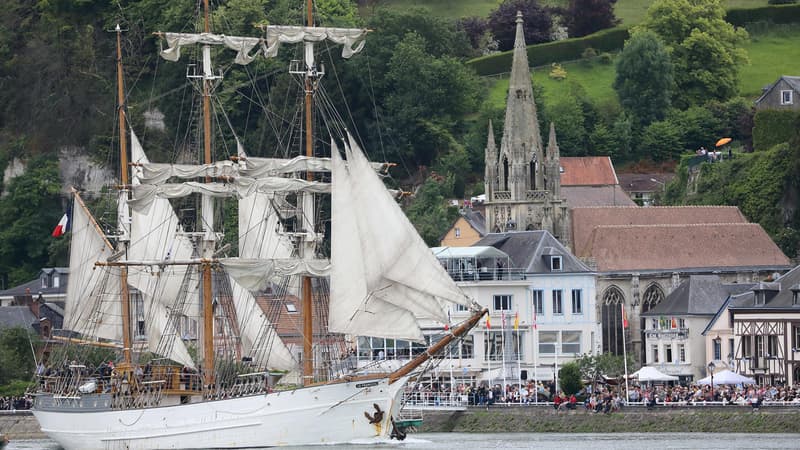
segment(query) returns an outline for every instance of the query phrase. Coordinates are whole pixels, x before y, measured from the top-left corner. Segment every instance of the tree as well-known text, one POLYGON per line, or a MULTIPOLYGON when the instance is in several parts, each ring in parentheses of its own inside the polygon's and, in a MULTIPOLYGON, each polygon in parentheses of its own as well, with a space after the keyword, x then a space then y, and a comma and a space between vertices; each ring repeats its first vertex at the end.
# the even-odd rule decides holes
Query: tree
POLYGON ((597 31, 615 26, 621 21, 614 16, 614 6, 617 0, 570 0, 567 8, 561 11, 563 23, 567 28, 570 37, 579 37, 588 35, 597 31))
MULTIPOLYGON (((560 150, 562 156, 578 156, 587 154, 586 144, 587 132, 586 134, 584 112, 582 106, 574 95, 569 94, 561 97, 557 103, 551 105, 547 112, 547 116, 555 125, 558 143, 560 150)), ((541 129, 546 131, 549 127, 541 129)))
POLYGON ((613 86, 618 95, 621 104, 625 112, 636 121, 636 125, 640 127, 646 126, 652 122, 663 119, 669 106, 674 82, 673 75, 673 66, 667 50, 656 34, 646 30, 635 33, 626 43, 617 61, 616 68, 616 75, 613 86))
POLYGON ((749 62, 746 53, 742 46, 748 39, 748 33, 742 28, 737 28, 725 21, 725 9, 719 0, 657 0, 650 7, 640 27, 652 31, 657 34, 669 49, 674 66, 676 89, 673 94, 673 103, 681 109, 693 104, 703 104, 712 99, 725 100, 735 95, 738 89, 739 67, 749 62))
POLYGON ((500 50, 505 51, 513 48, 516 32, 516 19, 518 11, 522 12, 525 38, 527 45, 551 41, 552 15, 549 8, 541 6, 537 0, 505 0, 498 8, 489 14, 489 29, 498 41, 500 50))
MULTIPOLYGON (((586 354, 582 356, 575 362, 579 368, 583 379, 591 380, 593 388, 592 391, 595 392, 594 385, 605 378, 620 379, 625 373, 625 361, 622 355, 615 355, 611 353, 604 353, 599 355, 590 355, 586 354)), ((631 354, 628 354, 628 368, 632 367, 633 360, 631 354)))
POLYGON ((4 329, 0 333, 0 365, 0 385, 5 385, 15 380, 29 380, 32 376, 35 365, 32 352, 32 347, 38 344, 37 336, 22 327, 4 329))
POLYGON ((406 213, 409 219, 415 226, 419 234, 429 246, 437 246, 441 237, 458 215, 458 210, 454 207, 447 206, 446 199, 452 195, 453 185, 453 178, 444 178, 433 173, 419 189, 412 204, 407 208, 406 213))
POLYGON ((562 391, 568 396, 579 392, 583 387, 581 372, 579 365, 575 362, 565 363, 560 369, 558 374, 559 378, 559 385, 562 391))
POLYGON ((642 133, 637 152, 640 157, 649 158, 656 161, 661 161, 670 160, 678 157, 684 151, 684 144, 682 132, 678 125, 669 120, 664 120, 651 123, 646 127, 642 133))

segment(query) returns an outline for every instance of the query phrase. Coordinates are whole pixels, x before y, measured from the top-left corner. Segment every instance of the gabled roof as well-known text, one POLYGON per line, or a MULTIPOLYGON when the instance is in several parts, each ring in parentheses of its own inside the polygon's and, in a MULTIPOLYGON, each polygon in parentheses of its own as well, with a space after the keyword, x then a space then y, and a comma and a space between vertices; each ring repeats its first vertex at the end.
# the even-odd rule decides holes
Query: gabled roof
POLYGON ((551 273, 550 267, 545 260, 545 256, 562 256, 562 270, 558 273, 591 273, 590 269, 577 258, 550 233, 544 229, 535 231, 519 231, 500 233, 489 233, 474 245, 477 246, 492 246, 504 252, 510 256, 512 263, 512 267, 523 269, 526 273, 551 273))
POLYGON ((796 92, 800 93, 800 77, 796 76, 789 76, 783 75, 777 80, 766 88, 762 94, 755 102, 757 104, 761 102, 773 89, 777 85, 779 81, 783 80, 796 92))
POLYGON ((567 204, 572 208, 577 207, 600 206, 638 206, 619 185, 610 185, 608 186, 566 186, 561 188, 561 194, 563 198, 567 200, 567 204))
POLYGON ((461 212, 461 216, 469 223, 472 228, 482 236, 486 234, 486 226, 485 219, 483 215, 480 211, 475 210, 471 208, 466 208, 461 212))
POLYGON ((742 214, 736 206, 700 206, 638 207, 622 207, 606 206, 604 207, 577 207, 571 209, 572 235, 573 250, 578 257, 589 256, 588 249, 594 228, 599 226, 620 225, 667 225, 690 224, 733 223, 747 223, 747 219, 742 214))
POLYGON ((561 186, 594 186, 615 185, 619 184, 611 159, 607 156, 591 156, 589 157, 561 157, 559 161, 562 170, 561 175, 561 186))
POLYGON ((0 329, 5 329, 19 327, 29 330, 33 330, 32 325, 38 322, 38 318, 32 313, 28 306, 8 306, 4 307, 0 307, 0 329))
POLYGON ((605 272, 638 270, 665 270, 715 268, 756 268, 769 270, 788 269, 791 263, 759 224, 742 223, 712 224, 696 225, 620 225, 595 227, 581 255, 595 259, 598 271, 605 272))
POLYGON ((676 175, 672 173, 620 173, 618 177, 620 185, 626 192, 657 192, 662 190, 665 184, 672 180, 676 175))
POLYGON ((800 289, 800 266, 797 266, 788 272, 776 279, 774 283, 767 283, 770 285, 776 285, 780 289, 777 294, 763 305, 754 306, 754 289, 764 286, 763 282, 756 285, 749 291, 737 296, 730 306, 730 310, 739 310, 754 309, 763 310, 768 309, 787 310, 791 310, 795 312, 800 312, 800 305, 793 305, 793 295, 792 288, 800 289))
POLYGON ((44 295, 62 294, 66 293, 68 280, 69 268, 56 267, 54 268, 47 268, 41 269, 37 277, 32 280, 5 290, 0 291, 0 297, 9 297, 20 296, 30 294, 35 296, 40 293, 44 295), (49 286, 43 289, 41 279, 43 273, 50 274, 57 273, 61 276, 59 284, 59 287, 55 287, 49 286))
POLYGON ((723 283, 718 275, 693 275, 683 282, 660 303, 650 310, 641 314, 643 316, 658 316, 665 315, 669 316, 684 315, 715 315, 729 296, 743 292, 751 288, 753 284, 745 284, 723 283))

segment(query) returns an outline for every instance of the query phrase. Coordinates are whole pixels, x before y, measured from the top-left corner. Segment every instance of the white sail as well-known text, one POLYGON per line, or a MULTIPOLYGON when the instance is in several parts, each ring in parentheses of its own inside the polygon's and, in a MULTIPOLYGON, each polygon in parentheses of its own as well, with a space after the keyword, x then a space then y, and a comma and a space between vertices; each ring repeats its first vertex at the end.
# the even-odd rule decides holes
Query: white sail
POLYGON ((332 221, 332 259, 330 321, 330 330, 354 334, 423 340, 417 319, 428 318, 445 322, 444 300, 468 306, 468 300, 447 274, 422 240, 356 145, 351 142, 347 166, 342 162, 334 143, 332 153, 333 166, 332 221))
POLYGON ((276 57, 281 43, 295 43, 303 41, 318 42, 326 39, 338 44, 343 44, 342 56, 347 59, 362 49, 367 30, 361 29, 332 28, 326 27, 278 26, 268 26, 266 32, 266 38, 239 37, 222 35, 210 33, 164 33, 168 48, 161 51, 161 55, 165 60, 176 61, 180 58, 180 50, 182 46, 199 44, 208 45, 221 45, 238 52, 234 62, 244 65, 249 64, 260 54, 266 57, 276 57))
MULTIPOLYGON (((149 349, 154 352, 165 349, 166 354, 162 355, 186 366, 194 368, 194 363, 179 335, 169 340, 169 348, 158 348, 163 336, 170 334, 177 335, 177 330, 172 326, 168 325, 170 313, 167 308, 174 305, 179 296, 183 296, 189 304, 185 306, 181 312, 196 318, 199 314, 198 289, 198 277, 191 277, 185 285, 183 280, 188 271, 196 270, 194 266, 178 265, 166 265, 155 267, 129 267, 128 283, 139 290, 143 296, 148 310, 146 328, 149 349)), ((179 221, 168 200, 156 198, 145 215, 134 210, 131 214, 131 236, 128 252, 128 260, 151 260, 168 262, 189 259, 193 256, 193 244, 183 233, 179 221)), ((135 163, 146 164, 148 159, 135 133, 131 129, 131 160, 135 163)), ((139 185, 139 171, 133 170, 132 185, 139 185)))
POLYGON ((117 341, 122 341, 122 329, 120 295, 119 268, 104 266, 95 266, 95 262, 105 262, 113 253, 113 249, 77 192, 75 192, 71 231, 70 274, 65 304, 64 329, 81 333, 86 336, 117 341))

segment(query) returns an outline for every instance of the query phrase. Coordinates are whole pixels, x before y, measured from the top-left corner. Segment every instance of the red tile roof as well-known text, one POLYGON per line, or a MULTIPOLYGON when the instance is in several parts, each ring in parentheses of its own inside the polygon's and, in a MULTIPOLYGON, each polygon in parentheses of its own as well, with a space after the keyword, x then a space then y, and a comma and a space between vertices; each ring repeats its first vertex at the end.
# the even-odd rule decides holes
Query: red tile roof
POLYGON ((762 267, 789 266, 790 262, 758 223, 711 223, 706 224, 658 225, 628 225, 595 227, 587 244, 585 254, 596 261, 598 271, 605 272, 637 270, 664 270, 725 267, 762 267))
POLYGON ((580 207, 571 209, 572 237, 573 251, 578 257, 589 256, 587 250, 593 229, 598 226, 621 225, 678 225, 724 223, 747 223, 747 219, 742 214, 737 207, 729 206, 685 206, 653 207, 621 207, 608 206, 604 207, 580 207))
POLYGON ((561 174, 561 186, 590 186, 613 185, 619 184, 613 165, 609 156, 594 156, 592 157, 560 157, 560 164, 563 171, 561 174))

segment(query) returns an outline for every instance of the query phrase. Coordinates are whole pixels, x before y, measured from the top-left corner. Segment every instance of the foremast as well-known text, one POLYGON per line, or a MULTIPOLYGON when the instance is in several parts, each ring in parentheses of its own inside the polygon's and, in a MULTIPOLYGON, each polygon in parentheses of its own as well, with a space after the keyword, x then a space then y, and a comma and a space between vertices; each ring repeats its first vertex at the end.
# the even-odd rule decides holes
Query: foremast
MULTIPOLYGON (((115 30, 116 34, 117 68, 118 113, 120 140, 120 177, 122 188, 119 193, 118 212, 118 224, 120 235, 117 241, 117 252, 126 253, 130 237, 130 212, 128 206, 129 191, 126 187, 128 183, 128 158, 125 97, 123 87, 123 73, 121 43, 121 29, 118 24, 115 30)), ((130 300, 128 284, 128 271, 126 266, 120 267, 122 326, 123 348, 123 361, 128 368, 131 363, 132 342, 130 300)))

